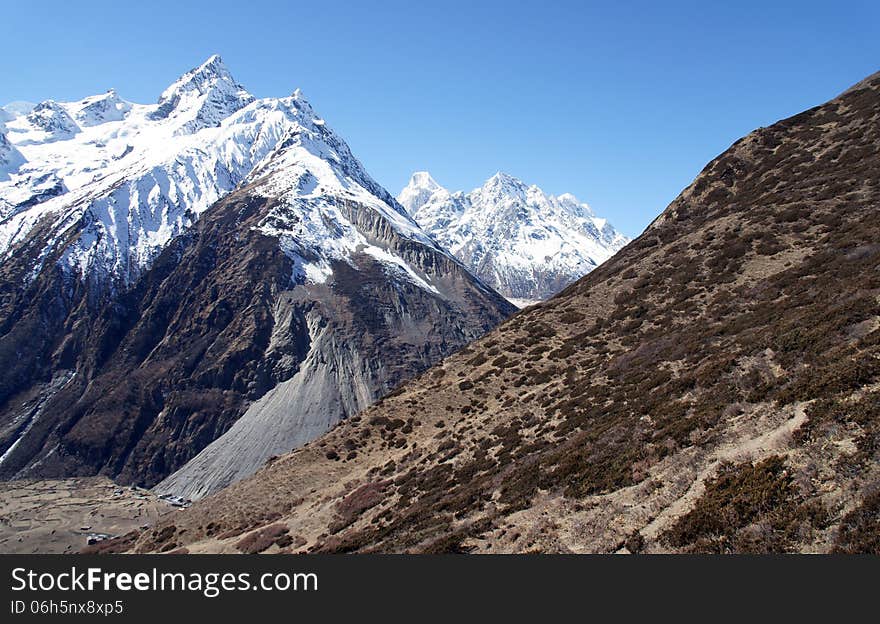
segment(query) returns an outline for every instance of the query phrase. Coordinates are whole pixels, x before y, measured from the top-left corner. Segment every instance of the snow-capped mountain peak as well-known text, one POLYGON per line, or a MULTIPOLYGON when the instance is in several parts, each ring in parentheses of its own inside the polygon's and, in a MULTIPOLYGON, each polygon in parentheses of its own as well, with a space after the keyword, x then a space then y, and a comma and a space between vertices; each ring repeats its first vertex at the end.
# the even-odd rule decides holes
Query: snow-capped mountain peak
POLYGON ((419 171, 413 173, 409 182, 400 193, 397 198, 400 203, 407 211, 411 216, 419 208, 427 202, 435 192, 441 191, 445 191, 431 176, 427 171, 419 171))
POLYGON ((437 190, 442 188, 433 178, 429 172, 425 171, 419 171, 412 174, 410 182, 410 186, 429 189, 432 190, 437 190))
POLYGON ((85 98, 77 103, 70 105, 74 112, 73 117, 81 127, 89 127, 111 121, 120 121, 131 108, 131 103, 122 100, 113 88, 102 94, 85 98))
POLYGON ((159 97, 157 109, 151 113, 151 120, 170 119, 176 121, 179 126, 178 133, 190 133, 205 128, 219 125, 220 121, 254 101, 254 96, 247 92, 245 88, 236 82, 219 55, 215 54, 201 65, 187 72, 165 90, 159 97))
MULTIPOLYGON (((217 55, 174 81, 152 105, 127 102, 113 90, 75 102, 44 102, 29 110, 4 108, 5 130, 0 129, 0 263, 42 222, 41 232, 52 232, 33 268, 34 277, 49 257, 57 257, 64 270, 96 284, 130 284, 142 274, 171 239, 188 229, 208 207, 240 185, 265 177, 272 177, 268 188, 286 196, 299 210, 308 208, 325 230, 339 232, 323 217, 333 211, 334 202, 354 202, 380 213, 398 234, 434 246, 397 201, 368 175, 346 145, 318 116, 299 90, 289 97, 255 99, 233 77, 217 55)), ((362 243, 350 237, 332 258, 343 260, 362 243)), ((264 229, 283 238, 277 223, 264 229)), ((314 245, 323 245, 315 230, 314 245)))
POLYGON ((70 138, 80 130, 65 108, 53 100, 47 100, 39 104, 27 114, 27 120, 33 126, 45 132, 50 140, 58 140, 70 138))
POLYGON ((36 107, 35 103, 24 101, 14 101, 0 107, 0 121, 8 121, 13 119, 16 117, 27 114, 36 107))
POLYGON ((595 216, 589 206, 568 193, 553 196, 504 172, 498 172, 470 193, 451 193, 437 183, 424 171, 413 176, 398 199, 422 227, 482 279, 512 301, 522 304, 547 298, 596 267, 628 242, 627 238, 619 233, 604 219, 595 216))
POLYGON ((482 187, 483 193, 489 193, 497 197, 512 197, 523 198, 530 188, 522 181, 504 172, 497 172, 486 181, 482 187))

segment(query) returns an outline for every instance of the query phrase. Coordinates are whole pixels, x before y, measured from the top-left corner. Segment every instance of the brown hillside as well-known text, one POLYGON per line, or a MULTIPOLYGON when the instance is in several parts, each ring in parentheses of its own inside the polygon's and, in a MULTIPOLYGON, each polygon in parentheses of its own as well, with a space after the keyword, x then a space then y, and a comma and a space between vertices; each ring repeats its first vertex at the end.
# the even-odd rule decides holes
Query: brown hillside
POLYGON ((876 74, 829 103, 749 134, 711 162, 645 233, 607 263, 548 302, 526 310, 369 409, 309 445, 276 460, 253 477, 204 500, 139 537, 135 550, 278 551, 659 552, 880 551, 880 270, 880 74, 876 74))

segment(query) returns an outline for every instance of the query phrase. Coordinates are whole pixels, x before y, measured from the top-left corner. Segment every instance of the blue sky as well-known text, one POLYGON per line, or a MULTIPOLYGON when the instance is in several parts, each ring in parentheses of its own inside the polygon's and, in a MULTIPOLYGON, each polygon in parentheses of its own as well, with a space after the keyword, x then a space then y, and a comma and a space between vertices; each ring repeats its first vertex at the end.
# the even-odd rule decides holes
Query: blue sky
POLYGON ((202 2, 6 2, 2 14, 0 104, 13 100, 76 99, 114 87, 128 100, 151 103, 175 77, 218 52, 239 81, 257 96, 282 96, 300 87, 316 109, 342 135, 375 178, 396 194, 413 170, 427 169, 447 188, 469 190, 500 169, 554 193, 572 192, 628 234, 636 235, 687 185, 706 163, 744 133, 827 100, 880 67, 880 2, 550 2, 308 2, 222 1, 202 2))

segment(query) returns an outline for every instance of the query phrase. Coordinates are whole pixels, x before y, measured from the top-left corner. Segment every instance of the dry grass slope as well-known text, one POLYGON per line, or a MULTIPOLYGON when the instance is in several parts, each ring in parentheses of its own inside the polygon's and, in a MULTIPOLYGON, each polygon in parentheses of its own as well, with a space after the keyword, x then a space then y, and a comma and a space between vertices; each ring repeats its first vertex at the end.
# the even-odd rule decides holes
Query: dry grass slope
POLYGON ((192 552, 236 552, 279 522, 295 540, 268 546, 261 551, 380 552, 779 552, 876 551, 880 502, 880 218, 880 75, 875 75, 831 102, 747 135, 710 163, 641 237, 604 265, 551 300, 525 311, 315 442, 274 461, 255 476, 176 515, 173 523, 142 536, 133 549, 143 551, 185 546, 192 552))

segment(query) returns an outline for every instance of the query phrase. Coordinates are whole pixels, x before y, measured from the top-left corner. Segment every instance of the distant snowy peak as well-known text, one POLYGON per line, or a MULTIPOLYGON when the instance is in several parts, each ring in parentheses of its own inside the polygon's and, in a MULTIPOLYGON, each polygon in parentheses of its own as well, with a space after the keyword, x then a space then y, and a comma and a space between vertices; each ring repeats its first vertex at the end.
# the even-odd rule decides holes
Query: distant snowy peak
POLYGON ((121 121, 131 108, 132 104, 121 99, 115 90, 111 88, 105 93, 88 97, 76 102, 59 102, 49 100, 36 104, 25 102, 13 102, 0 107, 0 122, 10 122, 19 118, 24 118, 32 130, 40 130, 46 133, 42 140, 51 140, 68 139, 85 128, 112 121, 121 121))
POLYGON ((37 106, 35 103, 23 101, 14 101, 0 107, 0 120, 8 121, 16 117, 26 115, 37 106))
POLYGON ((81 127, 89 127, 108 122, 122 120, 131 108, 131 104, 122 100, 114 89, 109 89, 106 93, 86 98, 77 103, 70 105, 70 109, 74 110, 74 117, 81 127))
POLYGON ((397 199, 411 216, 422 206, 430 200, 434 193, 441 192, 446 192, 431 176, 428 172, 421 171, 413 174, 409 183, 400 193, 397 199))
POLYGON ((519 200, 523 201, 527 199, 527 195, 530 187, 520 180, 502 172, 498 172, 486 181, 480 190, 480 195, 488 200, 513 201, 519 200))
POLYGON ((149 116, 153 120, 168 119, 177 121, 179 126, 178 133, 190 133, 204 128, 218 126, 222 120, 251 103, 255 98, 236 82, 218 54, 214 55, 201 65, 187 72, 165 90, 160 96, 157 109, 149 116))
POLYGON ((496 173, 480 187, 468 193, 451 193, 440 185, 426 172, 417 172, 397 197, 424 230, 486 282, 515 303, 532 302, 547 298, 601 264, 629 241, 604 219, 595 216, 589 206, 570 194, 551 195, 506 173, 496 173))
POLYGON ((48 140, 55 140, 68 139, 81 130, 71 117, 65 108, 55 101, 49 100, 39 104, 27 114, 27 119, 30 124, 46 133, 48 140))
POLYGON ((428 172, 416 172, 412 176, 410 181, 397 197, 398 201, 426 232, 437 238, 437 233, 445 231, 455 223, 465 210, 464 193, 452 194, 436 182, 428 172))

